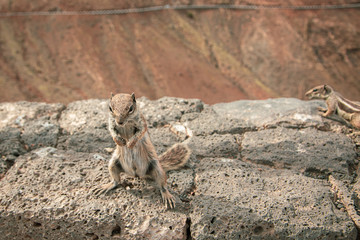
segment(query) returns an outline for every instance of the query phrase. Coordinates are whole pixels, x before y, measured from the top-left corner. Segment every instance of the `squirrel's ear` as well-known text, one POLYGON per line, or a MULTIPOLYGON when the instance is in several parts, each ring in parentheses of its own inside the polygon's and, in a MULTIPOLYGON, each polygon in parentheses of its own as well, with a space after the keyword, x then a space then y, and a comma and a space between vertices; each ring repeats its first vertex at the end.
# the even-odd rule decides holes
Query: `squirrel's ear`
POLYGON ((136 100, 134 92, 131 94, 131 98, 132 97, 134 104, 136 101, 136 100))
POLYGON ((115 95, 111 92, 110 101, 114 96, 115 95))
POLYGON ((330 93, 332 90, 333 89, 329 86, 325 84, 324 87, 324 89, 326 93, 330 93))

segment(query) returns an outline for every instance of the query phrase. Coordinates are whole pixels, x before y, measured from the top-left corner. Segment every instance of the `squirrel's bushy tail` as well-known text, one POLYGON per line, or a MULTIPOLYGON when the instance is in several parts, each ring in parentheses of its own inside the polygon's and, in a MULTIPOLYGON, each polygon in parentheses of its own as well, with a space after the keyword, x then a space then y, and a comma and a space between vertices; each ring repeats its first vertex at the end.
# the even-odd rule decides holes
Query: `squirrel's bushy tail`
POLYGON ((165 152, 159 156, 159 161, 161 165, 165 172, 177 169, 185 165, 189 158, 191 153, 191 151, 187 145, 182 143, 179 143, 175 144, 165 152))

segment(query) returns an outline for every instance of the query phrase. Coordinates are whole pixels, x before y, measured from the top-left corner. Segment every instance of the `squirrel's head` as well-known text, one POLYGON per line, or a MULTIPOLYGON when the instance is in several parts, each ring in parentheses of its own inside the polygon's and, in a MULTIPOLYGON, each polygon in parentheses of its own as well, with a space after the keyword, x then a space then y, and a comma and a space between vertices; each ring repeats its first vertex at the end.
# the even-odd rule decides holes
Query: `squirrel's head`
POLYGON ((306 92, 305 96, 306 96, 310 99, 326 99, 333 90, 329 85, 321 85, 316 87, 315 87, 306 92))
POLYGON ((111 95, 109 103, 109 109, 112 116, 114 117, 116 124, 120 125, 124 125, 131 117, 131 116, 135 115, 137 108, 136 102, 135 95, 133 92, 130 96, 130 94, 119 94, 113 95, 111 92, 111 95))

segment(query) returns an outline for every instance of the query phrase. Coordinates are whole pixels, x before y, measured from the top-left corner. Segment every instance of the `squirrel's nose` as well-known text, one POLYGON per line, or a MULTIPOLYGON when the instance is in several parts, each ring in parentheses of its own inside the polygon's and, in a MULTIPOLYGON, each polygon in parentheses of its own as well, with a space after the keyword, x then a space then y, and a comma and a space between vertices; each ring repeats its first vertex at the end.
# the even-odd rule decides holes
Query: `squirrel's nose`
POLYGON ((117 124, 122 125, 123 125, 124 121, 119 119, 116 120, 117 124))

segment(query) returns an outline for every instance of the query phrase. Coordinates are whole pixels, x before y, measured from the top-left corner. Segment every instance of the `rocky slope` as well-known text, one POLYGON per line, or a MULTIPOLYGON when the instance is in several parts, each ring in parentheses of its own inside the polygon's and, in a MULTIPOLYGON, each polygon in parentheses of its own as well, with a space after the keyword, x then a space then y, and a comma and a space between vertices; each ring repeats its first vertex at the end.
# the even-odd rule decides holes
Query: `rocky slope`
MULTIPOLYGON (((327 83, 352 100, 360 95, 360 87, 358 78, 360 74, 359 9, 313 10, 295 10, 273 9, 240 11, 242 10, 185 10, 179 11, 169 10, 145 13, 118 15, 0 17, 0 64, 1 102, 23 100, 68 103, 75 100, 91 98, 107 98, 111 92, 136 92, 138 96, 146 96, 152 100, 164 96, 173 96, 189 98, 199 98, 208 103, 226 102, 241 99, 264 99, 270 97, 293 97, 302 98, 305 91, 315 85, 327 83)), ((233 1, 177 1, 163 0, 141 1, 81 1, 73 2, 56 0, 28 1, 0 0, 0 12, 29 11, 72 11, 104 9, 119 9, 165 5, 233 4, 284 5, 307 5, 315 3, 309 0, 295 1, 262 0, 252 1, 239 0, 233 1)), ((319 1, 323 4, 340 4, 358 2, 354 0, 319 1)))
POLYGON ((359 145, 360 137, 350 137, 353 130, 336 121, 320 118, 316 109, 324 103, 316 101, 305 101, 287 98, 236 102, 207 105, 199 100, 171 98, 166 97, 153 102, 142 97, 139 101, 141 108, 148 122, 150 134, 158 152, 162 152, 176 142, 187 141, 193 152, 186 168, 168 173, 169 188, 176 198, 177 206, 173 211, 163 208, 160 195, 152 182, 124 176, 123 186, 112 193, 96 197, 92 192, 97 186, 110 182, 106 164, 110 156, 108 150, 114 146, 107 129, 107 100, 90 100, 73 102, 68 105, 22 102, 0 104, 0 145, 2 177, 0 187, 0 239, 197 239, 357 239, 358 230, 340 199, 335 197, 328 180, 329 175, 342 182, 358 209, 360 192, 358 174, 359 145), (193 135, 186 140, 186 135, 193 135))

